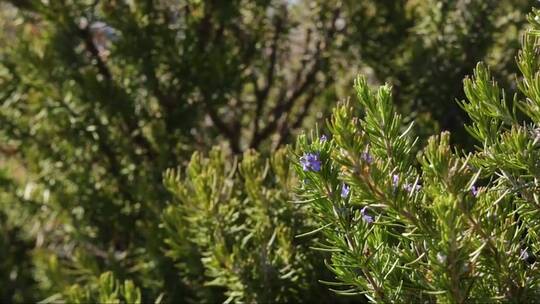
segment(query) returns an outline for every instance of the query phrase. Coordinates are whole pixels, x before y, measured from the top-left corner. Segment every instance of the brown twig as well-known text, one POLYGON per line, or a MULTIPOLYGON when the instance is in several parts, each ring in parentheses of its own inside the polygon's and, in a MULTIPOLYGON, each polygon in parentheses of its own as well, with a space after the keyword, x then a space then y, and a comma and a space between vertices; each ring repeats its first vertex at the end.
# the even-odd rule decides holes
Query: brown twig
POLYGON ((262 90, 258 90, 258 86, 255 79, 255 85, 256 107, 254 121, 254 126, 252 134, 252 139, 256 138, 259 131, 260 125, 259 120, 261 115, 262 109, 264 102, 268 97, 270 90, 274 83, 274 77, 276 68, 277 58, 279 44, 279 39, 282 33, 283 29, 283 20, 278 17, 275 23, 275 30, 271 48, 270 61, 266 74, 266 84, 262 90))
MULTIPOLYGON (((250 145, 252 148, 256 148, 264 140, 275 131, 284 112, 289 111, 293 108, 294 105, 305 92, 315 85, 315 79, 317 74, 323 67, 326 60, 323 56, 324 51, 331 45, 331 41, 336 33, 335 24, 340 15, 340 8, 334 10, 330 27, 323 40, 319 40, 316 45, 315 52, 313 56, 313 63, 307 73, 302 77, 302 70, 298 71, 295 78, 295 89, 287 96, 285 89, 281 92, 276 105, 271 112, 271 117, 269 122, 259 133, 254 136, 250 145)), ((309 47, 307 44, 306 49, 309 47)))
MULTIPOLYGON (((95 63, 99 73, 106 81, 106 82, 111 89, 115 88, 114 80, 112 78, 112 74, 106 64, 101 57, 97 48, 93 40, 92 34, 88 25, 79 29, 78 34, 83 41, 86 49, 90 54, 95 63)), ((141 133, 136 123, 130 115, 121 115, 122 118, 128 129, 129 135, 139 147, 143 148, 148 156, 153 159, 156 158, 156 153, 149 142, 147 140, 141 133)))

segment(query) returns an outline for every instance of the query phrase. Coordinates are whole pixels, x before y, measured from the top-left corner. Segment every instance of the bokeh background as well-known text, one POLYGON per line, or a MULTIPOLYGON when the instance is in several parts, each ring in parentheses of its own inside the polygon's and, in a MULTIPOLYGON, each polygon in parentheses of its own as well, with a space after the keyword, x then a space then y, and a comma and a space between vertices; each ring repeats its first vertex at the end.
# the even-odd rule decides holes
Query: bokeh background
MULTIPOLYGON (((308 299, 306 295, 335 302, 338 298, 314 279, 327 277, 321 256, 300 255, 284 241, 277 250, 289 257, 262 263, 259 258, 245 264, 234 264, 243 250, 256 251, 272 234, 253 243, 253 248, 227 249, 223 259, 210 262, 204 258, 220 256, 211 248, 221 236, 207 239, 203 235, 242 235, 243 230, 266 234, 267 228, 253 228, 260 219, 253 216, 246 201, 260 202, 248 193, 261 190, 279 211, 266 216, 269 227, 279 226, 280 221, 293 231, 310 223, 291 221, 296 213, 282 206, 294 189, 293 178, 287 180, 286 154, 282 148, 303 130, 318 127, 323 132, 326 118, 337 101, 355 97, 351 86, 355 75, 364 74, 373 85, 391 83, 396 107, 409 121, 416 121, 414 131, 423 143, 428 136, 444 130, 452 131, 454 144, 465 151, 474 148, 463 127, 467 119, 456 101, 464 99, 462 81, 480 60, 487 63, 499 84, 512 94, 518 94, 515 87, 516 57, 527 14, 538 1, 516 0, 335 0, 178 0, 13 0, 0 2, 0 303, 27 303, 41 300, 62 301, 81 293, 91 299, 102 273, 109 271, 120 281, 131 280, 141 290, 143 302, 221 302, 227 299, 262 302, 271 298, 256 298, 266 289, 275 300, 308 299), (222 184, 235 183, 226 199, 217 199, 235 207, 220 220, 228 227, 218 228, 193 215, 211 216, 222 211, 204 213, 196 207, 204 202, 205 189, 198 189, 197 177, 211 174, 198 167, 211 168, 223 179, 222 184), (197 157, 212 155, 208 161, 192 160, 190 173, 176 177, 180 191, 167 191, 175 187, 162 181, 164 172, 170 168, 186 168, 195 151, 197 157), (277 262, 297 269, 298 278, 285 282, 259 275, 277 262), (249 167, 265 157, 272 157, 271 173, 249 167), (202 235, 182 227, 205 223, 202 235), (247 159, 240 170, 234 170, 235 159, 247 159), (261 184, 251 185, 248 180, 263 176, 261 184), (170 206, 190 206, 176 210, 170 206)), ((224 248, 236 242, 251 244, 247 237, 223 241, 224 248)), ((339 300, 362 303, 362 297, 339 300)))

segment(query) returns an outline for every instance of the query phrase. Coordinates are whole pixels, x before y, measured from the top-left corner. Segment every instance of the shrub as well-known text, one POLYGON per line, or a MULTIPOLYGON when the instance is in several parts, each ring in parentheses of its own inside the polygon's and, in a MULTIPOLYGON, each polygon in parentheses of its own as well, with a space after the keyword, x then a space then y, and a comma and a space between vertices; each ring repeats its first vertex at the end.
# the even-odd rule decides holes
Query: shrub
POLYGON ((528 19, 532 27, 525 34, 517 62, 523 77, 518 80, 518 86, 524 98, 508 98, 491 77, 488 69, 482 63, 477 66, 473 77, 464 80, 464 89, 468 100, 459 103, 473 122, 466 128, 478 144, 475 152, 467 153, 453 149, 450 144, 450 134, 446 132, 430 138, 425 148, 415 158, 415 141, 410 134, 411 125, 404 127, 401 115, 394 114, 390 86, 383 86, 373 92, 364 78, 358 78, 355 86, 362 115, 357 119, 358 109, 346 101, 336 107, 328 125, 330 140, 324 141, 303 135, 298 138, 295 158, 300 159, 309 153, 321 163, 320 170, 305 166, 304 160, 296 161, 296 171, 304 182, 298 191, 303 200, 309 201, 311 213, 323 238, 320 248, 331 253, 328 263, 338 282, 327 282, 341 294, 364 294, 374 302, 450 302, 454 303, 499 301, 532 302, 540 295, 540 273, 536 259, 540 249, 540 241, 537 234, 540 216, 540 200, 538 196, 540 169, 539 125, 540 121, 540 96, 537 89, 540 85, 539 59, 540 11, 534 10, 528 19))
POLYGON ((286 150, 280 149, 268 160, 253 151, 245 152, 240 162, 230 162, 224 152, 215 148, 206 159, 198 153, 194 154, 184 174, 179 170, 169 170, 164 177, 167 188, 175 195, 176 201, 165 210, 163 218, 169 247, 167 254, 177 262, 178 268, 187 284, 196 286, 201 289, 199 301, 217 302, 220 298, 216 291, 224 290, 225 302, 262 303, 281 303, 330 301, 331 297, 316 280, 326 275, 321 254, 308 249, 312 241, 309 236, 299 237, 302 233, 313 230, 313 224, 306 216, 300 205, 291 203, 291 197, 296 179, 291 171, 286 150))
MULTIPOLYGON (((263 154, 273 153, 275 147, 285 143, 306 118, 313 120, 337 94, 336 79, 348 82, 351 58, 361 58, 359 66, 374 71, 375 78, 403 83, 406 101, 421 93, 447 100, 454 93, 453 86, 442 89, 478 58, 468 55, 471 49, 486 50, 495 43, 489 37, 507 24, 506 9, 519 1, 460 1, 433 7, 434 1, 186 1, 180 4, 169 1, 10 1, 0 2, 0 142, 0 154, 7 157, 9 172, 1 181, 0 224, 0 270, 1 300, 8 302, 31 302, 54 293, 65 297, 71 289, 86 290, 93 301, 97 277, 110 270, 119 281, 132 280, 140 289, 143 302, 163 296, 164 301, 266 301, 271 290, 280 301, 296 301, 299 294, 306 293, 319 300, 331 298, 314 281, 317 277, 325 280, 321 255, 306 250, 313 235, 297 238, 292 236, 317 228, 301 209, 287 205, 293 177, 279 178, 278 165, 267 171, 248 162, 266 162, 249 152, 239 168, 224 161, 217 165, 197 154, 201 175, 218 169, 231 174, 226 177, 214 177, 224 185, 215 191, 233 191, 217 212, 231 212, 246 222, 233 217, 216 225, 207 220, 218 216, 194 206, 215 204, 197 190, 197 184, 211 182, 193 174, 183 180, 166 182, 177 201, 169 205, 172 196, 162 184, 162 172, 171 166, 184 165, 193 151, 207 151, 215 144, 226 146, 236 155, 251 148, 261 148, 263 154), (445 68, 427 90, 423 85, 434 77, 424 71, 443 64, 445 68), (190 223, 199 223, 210 235, 199 232, 190 223), (413 70, 410 74, 390 68, 397 66, 413 70), (242 209, 238 202, 246 202, 250 208, 242 209), (214 251, 213 245, 218 244, 223 251, 214 251), (219 263, 226 260, 237 268, 219 263)), ((317 155, 313 154, 303 160, 305 168, 318 169, 317 155)), ((530 1, 520 0, 517 11, 530 1)))
MULTIPOLYGON (((56 294, 40 302, 42 303, 61 302, 82 304, 85 303, 109 303, 126 304, 141 303, 141 294, 140 289, 135 286, 132 281, 127 281, 120 283, 111 272, 107 272, 89 282, 83 286, 76 284, 65 290, 63 294, 56 294)), ((157 303, 161 302, 160 301, 159 297, 156 302, 157 303)))
POLYGON ((1 244, 6 238, 10 245, 2 248, 1 256, 28 266, 16 276, 0 276, 1 286, 8 286, 5 298, 28 302, 62 291, 78 281, 81 285, 106 271, 112 271, 120 280, 131 279, 141 288, 146 299, 154 299, 163 291, 169 301, 179 301, 191 293, 187 286, 181 286, 173 262, 162 253, 164 245, 160 225, 161 214, 171 196, 161 182, 162 172, 170 167, 185 164, 194 150, 206 151, 215 144, 227 146, 237 154, 248 147, 266 146, 274 134, 284 138, 294 127, 281 124, 286 116, 300 124, 309 112, 309 104, 333 82, 317 76, 333 67, 330 62, 335 45, 335 16, 324 0, 307 14, 298 15, 296 6, 277 1, 168 1, 8 1, 0 3, 0 124, 0 153, 21 167, 23 172, 11 185, 0 184, 9 202, 3 203, 0 217, 9 216, 9 224, 2 225, 1 244), (291 31, 310 36, 308 43, 293 41, 291 31), (35 281, 34 293, 14 292, 35 281), (291 56, 292 49, 304 56, 291 56), (281 73, 296 76, 292 80, 281 73))

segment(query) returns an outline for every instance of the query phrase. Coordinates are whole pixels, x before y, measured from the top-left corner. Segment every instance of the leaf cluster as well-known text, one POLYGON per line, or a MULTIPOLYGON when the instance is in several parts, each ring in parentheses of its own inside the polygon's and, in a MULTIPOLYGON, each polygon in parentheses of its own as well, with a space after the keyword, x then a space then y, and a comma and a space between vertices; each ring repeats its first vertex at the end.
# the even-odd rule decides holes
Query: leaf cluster
POLYGON ((519 80, 519 87, 524 98, 517 96, 510 101, 494 81, 485 65, 478 64, 473 77, 463 81, 468 100, 459 103, 473 122, 466 128, 478 143, 475 153, 467 154, 453 149, 448 131, 432 137, 418 155, 413 155, 415 142, 401 116, 394 113, 390 87, 384 86, 373 92, 362 77, 357 80, 358 103, 354 106, 345 101, 336 107, 328 124, 328 141, 302 135, 297 141, 296 158, 306 151, 317 152, 323 165, 320 171, 314 172, 296 164, 296 171, 304 182, 297 190, 303 199, 310 202, 311 214, 318 223, 318 230, 323 238, 319 249, 332 253, 327 266, 336 274, 337 282, 326 282, 340 294, 365 294, 372 302, 444 302, 455 303, 505 301, 528 302, 538 298, 540 274, 537 261, 539 241, 536 233, 538 226, 538 163, 539 155, 537 130, 539 106, 535 88, 540 85, 537 45, 540 11, 534 10, 529 17, 531 27, 524 36, 523 48, 517 60, 523 75, 519 80))

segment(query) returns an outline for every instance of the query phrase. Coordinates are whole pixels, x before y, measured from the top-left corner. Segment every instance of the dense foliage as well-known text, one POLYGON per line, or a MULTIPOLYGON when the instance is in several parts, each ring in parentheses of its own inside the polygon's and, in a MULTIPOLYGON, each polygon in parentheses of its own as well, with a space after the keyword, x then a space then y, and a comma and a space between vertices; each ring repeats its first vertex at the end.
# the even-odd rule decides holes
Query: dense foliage
POLYGON ((178 199, 178 203, 170 206, 164 211, 164 222, 167 233, 168 254, 176 260, 183 277, 191 284, 200 286, 204 293, 210 292, 207 286, 225 287, 226 302, 263 303, 280 303, 329 301, 329 295, 319 286, 317 279, 326 276, 323 261, 323 256, 309 250, 310 238, 297 236, 314 228, 299 205, 292 203, 290 197, 297 180, 292 176, 286 150, 277 150, 270 160, 266 160, 254 152, 247 151, 240 162, 228 163, 222 151, 213 150, 208 159, 202 158, 198 153, 194 154, 183 179, 179 171, 168 171, 165 176, 165 183, 178 199))
POLYGON ((454 135, 452 140, 464 148, 472 147, 473 143, 461 126, 469 120, 454 100, 465 98, 460 81, 473 70, 479 60, 489 63, 494 76, 514 93, 515 87, 511 88, 516 70, 515 59, 519 45, 519 32, 527 22, 525 16, 536 1, 503 1, 493 0, 433 1, 414 1, 379 1, 374 5, 378 7, 375 21, 360 16, 351 24, 360 26, 353 40, 368 40, 377 45, 373 48, 360 48, 361 62, 367 62, 369 69, 366 74, 377 79, 380 84, 387 82, 392 85, 393 99, 398 111, 405 115, 406 121, 416 120, 415 132, 423 138, 443 130, 451 130, 454 135), (369 22, 378 22, 384 31, 371 31, 364 25, 369 22), (386 2, 393 3, 390 7, 386 2), (391 26, 384 26, 385 22, 391 26))
MULTIPOLYGON (((60 295, 54 295, 42 302, 53 302, 61 300, 67 303, 141 303, 141 293, 139 289, 135 287, 132 281, 126 281, 122 283, 118 282, 110 272, 106 272, 96 279, 91 282, 87 282, 83 287, 77 284, 71 286, 65 293, 63 300, 60 295)), ((158 298, 154 303, 159 303, 161 298, 158 298)))
MULTIPOLYGON (((353 255, 340 247, 344 231, 328 228, 348 217, 361 216, 354 233, 364 233, 369 241, 365 248, 391 259, 409 249, 409 258, 435 247, 446 259, 453 249, 441 241, 450 228, 467 233, 461 253, 480 248, 481 236, 456 214, 455 222, 437 222, 441 213, 428 206, 458 202, 440 182, 441 167, 453 172, 451 187, 464 186, 461 196, 474 216, 509 213, 516 219, 507 223, 519 237, 518 245, 494 244, 509 253, 522 248, 531 260, 534 255, 534 209, 484 209, 496 198, 513 206, 536 199, 525 192, 534 181, 533 154, 518 154, 518 147, 533 153, 523 134, 537 134, 536 76, 537 68, 535 28, 528 32, 518 66, 524 77, 517 86, 511 87, 520 32, 525 24, 525 14, 536 1, 521 0, 399 1, 390 0, 294 1, 287 0, 183 1, 160 0, 146 1, 13 0, 0 2, 0 302, 146 302, 242 302, 363 301, 363 296, 340 297, 319 282, 343 281, 353 294, 361 290, 379 301, 371 283, 357 276, 359 260, 368 263, 374 258, 361 258, 344 265, 353 255), (391 83, 373 94, 364 79, 357 84, 364 120, 354 118, 356 111, 344 102, 334 110, 327 139, 302 137, 293 157, 283 148, 301 127, 319 125, 338 100, 350 96, 352 78, 360 71, 373 84, 391 83), (374 201, 372 190, 378 195, 395 195, 396 208, 419 205, 409 212, 436 233, 429 236, 394 210, 374 201), (482 147, 471 156, 451 150, 447 133, 430 140, 419 161, 414 157, 429 136, 443 128, 453 132, 452 141, 467 149, 474 138, 482 147), (488 69, 478 66, 475 78, 459 84, 480 59, 489 63, 493 73, 516 99, 507 98, 491 84, 488 69), (312 207, 337 203, 332 220, 312 207), (468 119, 470 115, 472 137, 466 136, 461 124, 468 119), (404 119, 394 116, 390 95, 404 119), (478 197, 469 193, 473 183, 479 188, 478 197), (413 119, 418 122, 399 137, 413 119), (433 236, 422 248, 413 247, 433 236), (466 94, 470 102, 457 104, 466 94)), ((386 284, 396 298, 408 299, 412 285, 435 294, 439 291, 426 273, 446 270, 418 260, 425 268, 410 273, 405 256, 400 258, 386 284), (402 288, 398 283, 404 274, 412 275, 402 288)), ((526 267, 512 260, 500 267, 526 267)), ((504 278, 495 278, 502 288, 509 286, 504 278)), ((478 259, 484 264, 486 252, 479 250, 478 259)), ((496 289, 485 292, 505 298, 496 289)), ((433 250, 421 257, 433 260, 433 250)), ((493 223, 490 233, 503 226, 493 223)), ((417 297, 436 298, 416 292, 417 297)))
MULTIPOLYGON (((8 291, 6 297, 22 297, 59 292, 75 282, 91 281, 104 271, 111 270, 121 279, 130 278, 145 291, 145 297, 154 298, 164 291, 169 301, 183 297, 184 291, 178 286, 181 279, 171 259, 163 255, 163 230, 159 227, 162 210, 171 196, 161 182, 162 173, 168 168, 187 163, 191 152, 220 144, 237 153, 248 147, 259 147, 272 135, 284 136, 295 127, 282 125, 286 116, 298 127, 308 112, 309 105, 329 85, 320 75, 331 75, 329 62, 334 46, 335 20, 338 16, 324 4, 317 4, 310 13, 298 12, 278 1, 189 1, 180 5, 169 1, 48 1, 12 1, 18 7, 6 17, 13 21, 3 33, 0 72, 0 93, 3 148, 14 163, 12 172, 22 166, 24 173, 11 188, 6 188, 6 206, 13 237, 34 240, 36 245, 31 254, 35 268, 31 277, 13 276, 27 287, 27 280, 36 280, 39 286, 33 292, 15 295, 8 291), (306 43, 292 40, 305 35, 306 43), (18 205, 15 211, 8 210, 12 204, 18 205)), ((12 250, 27 250, 31 243, 12 250)))
POLYGON ((358 78, 356 85, 359 107, 344 102, 334 110, 329 126, 330 141, 300 136, 297 147, 297 171, 304 183, 299 190, 302 198, 307 201, 325 239, 319 247, 332 253, 329 266, 339 281, 327 283, 337 287, 342 294, 364 294, 373 302, 427 302, 460 303, 501 301, 523 303, 536 301, 540 293, 540 272, 537 261, 540 245, 537 233, 540 216, 538 189, 540 151, 539 147, 540 99, 537 88, 540 84, 540 57, 538 51, 540 31, 540 11, 536 10, 528 17, 533 27, 526 32, 518 59, 518 65, 522 75, 517 84, 524 97, 509 99, 492 78, 488 69, 482 64, 478 65, 472 78, 464 79, 464 89, 468 99, 460 104, 473 122, 466 129, 478 143, 475 153, 465 153, 451 148, 449 132, 431 137, 425 147, 415 158, 410 126, 405 128, 401 116, 394 113, 390 86, 384 86, 373 92, 363 78, 358 78), (358 107, 364 112, 359 119, 358 107))

